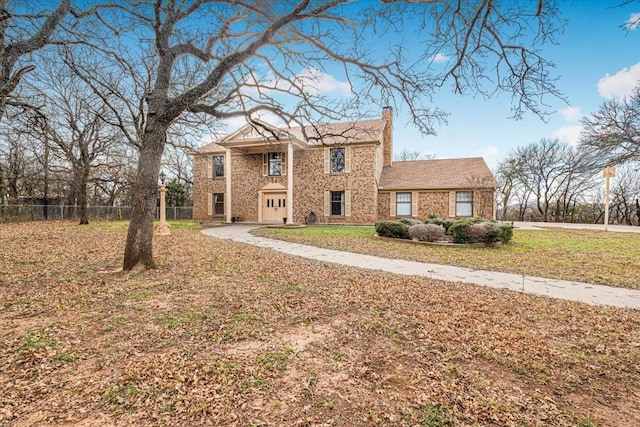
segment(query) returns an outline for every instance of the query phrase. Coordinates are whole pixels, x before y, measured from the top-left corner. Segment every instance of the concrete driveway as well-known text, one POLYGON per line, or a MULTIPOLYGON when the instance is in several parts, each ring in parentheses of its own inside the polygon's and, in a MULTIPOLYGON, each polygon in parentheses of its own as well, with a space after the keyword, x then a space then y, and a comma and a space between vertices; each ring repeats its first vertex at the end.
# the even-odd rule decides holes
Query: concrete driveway
POLYGON ((446 281, 461 282, 562 299, 581 302, 594 305, 603 305, 627 308, 640 309, 640 290, 634 290, 577 282, 544 278, 492 271, 476 270, 468 268, 400 260, 340 251, 260 237, 250 234, 251 230, 260 226, 255 224, 235 224, 204 229, 202 233, 216 238, 232 240, 274 250, 296 256, 327 262, 373 270, 379 270, 404 275, 416 275, 446 281))

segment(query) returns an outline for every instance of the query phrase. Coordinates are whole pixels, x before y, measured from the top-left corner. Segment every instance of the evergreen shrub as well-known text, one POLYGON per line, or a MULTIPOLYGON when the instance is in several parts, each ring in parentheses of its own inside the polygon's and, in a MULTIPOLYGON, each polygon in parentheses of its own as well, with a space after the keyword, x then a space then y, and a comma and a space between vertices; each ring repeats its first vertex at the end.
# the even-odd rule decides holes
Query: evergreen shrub
POLYGON ((375 225, 376 232, 379 236, 384 237, 396 238, 403 239, 410 239, 407 225, 397 221, 378 221, 375 225))

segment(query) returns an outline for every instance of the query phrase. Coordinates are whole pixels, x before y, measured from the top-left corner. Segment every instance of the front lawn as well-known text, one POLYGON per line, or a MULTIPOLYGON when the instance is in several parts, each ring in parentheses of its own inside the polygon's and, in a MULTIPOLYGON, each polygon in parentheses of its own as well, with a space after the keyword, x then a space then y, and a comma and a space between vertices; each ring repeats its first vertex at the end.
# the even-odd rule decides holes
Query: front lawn
POLYGON ((423 262, 453 265, 477 269, 497 271, 638 289, 640 285, 640 235, 631 233, 620 233, 585 230, 556 229, 543 231, 515 230, 512 242, 506 245, 490 247, 474 247, 428 246, 386 241, 374 237, 374 227, 346 226, 311 226, 297 229, 264 228, 255 230, 253 234, 321 247, 386 257, 423 262))
MULTIPOLYGON (((154 252, 159 269, 136 275, 119 272, 127 229, 119 224, 94 222, 89 225, 38 222, 0 225, 0 426, 104 425, 221 426, 623 426, 640 425, 640 310, 600 307, 489 288, 352 268, 286 255, 264 248, 208 237, 191 228, 174 227, 170 236, 154 236, 154 252)), ((309 228, 308 235, 337 232, 309 228)))

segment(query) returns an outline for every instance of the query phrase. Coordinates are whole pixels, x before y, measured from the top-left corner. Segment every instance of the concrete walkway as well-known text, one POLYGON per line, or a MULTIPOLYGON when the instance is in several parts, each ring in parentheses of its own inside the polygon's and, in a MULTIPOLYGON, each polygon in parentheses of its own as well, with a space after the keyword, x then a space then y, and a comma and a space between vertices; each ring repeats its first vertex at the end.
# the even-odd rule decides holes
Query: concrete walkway
POLYGON ((380 270, 397 274, 422 276, 438 280, 462 282, 545 296, 597 305, 604 305, 627 308, 640 309, 640 291, 576 282, 550 279, 499 272, 477 270, 466 268, 393 259, 320 248, 255 236, 248 233, 259 225, 250 225, 238 224, 204 229, 203 234, 222 239, 227 239, 266 248, 293 255, 333 263, 374 270, 380 270))

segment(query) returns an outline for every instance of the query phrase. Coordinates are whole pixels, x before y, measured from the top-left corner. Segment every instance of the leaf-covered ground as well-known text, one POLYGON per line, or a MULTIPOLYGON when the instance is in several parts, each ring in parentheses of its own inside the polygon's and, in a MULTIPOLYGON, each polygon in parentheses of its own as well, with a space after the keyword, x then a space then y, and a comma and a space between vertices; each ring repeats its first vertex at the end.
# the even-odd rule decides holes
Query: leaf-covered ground
POLYGON ((509 244, 489 247, 464 247, 423 245, 383 240, 375 237, 374 227, 312 226, 303 228, 288 229, 282 228, 262 228, 252 232, 257 235, 333 249, 414 261, 452 265, 484 270, 497 271, 636 289, 640 289, 640 234, 607 232, 595 230, 552 229, 548 230, 514 230, 514 238, 509 244))
POLYGON ((195 230, 174 228, 171 236, 155 237, 154 248, 159 269, 131 276, 118 271, 126 233, 123 223, 102 223, 80 226, 70 223, 0 224, 0 425, 199 425, 480 426, 640 426, 640 312, 579 304, 475 286, 347 268, 275 253, 269 250, 206 237, 195 230))

